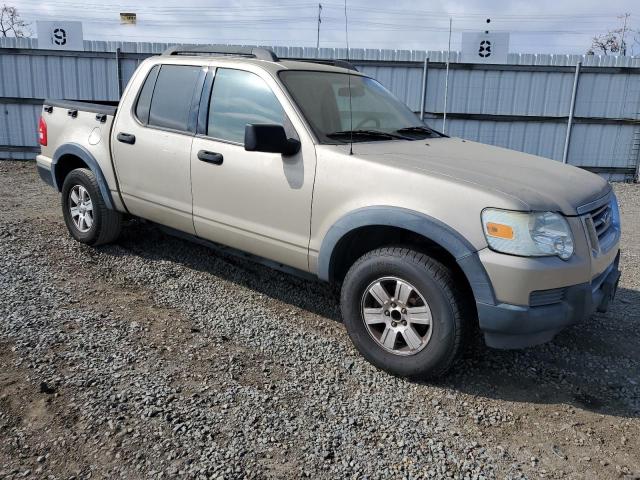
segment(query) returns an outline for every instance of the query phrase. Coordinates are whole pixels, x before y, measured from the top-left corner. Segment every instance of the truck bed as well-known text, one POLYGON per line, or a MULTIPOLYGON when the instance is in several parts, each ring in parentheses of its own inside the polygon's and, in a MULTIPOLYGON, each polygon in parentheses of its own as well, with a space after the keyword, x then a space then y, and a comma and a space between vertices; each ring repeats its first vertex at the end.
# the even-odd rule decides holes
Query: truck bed
POLYGON ((119 103, 114 101, 86 101, 47 99, 43 102, 42 120, 47 128, 46 142, 41 144, 41 153, 36 158, 40 173, 49 179, 59 191, 62 187, 54 172, 60 172, 55 167, 62 157, 69 156, 77 157, 95 173, 103 195, 111 206, 119 208, 116 176, 110 150, 111 129, 119 103), (54 173, 47 176, 47 171, 54 173))

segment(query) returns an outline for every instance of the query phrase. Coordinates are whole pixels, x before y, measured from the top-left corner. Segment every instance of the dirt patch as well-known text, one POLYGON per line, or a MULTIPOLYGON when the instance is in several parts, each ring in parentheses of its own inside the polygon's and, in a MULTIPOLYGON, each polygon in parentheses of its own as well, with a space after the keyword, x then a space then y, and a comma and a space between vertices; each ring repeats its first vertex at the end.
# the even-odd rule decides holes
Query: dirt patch
POLYGON ((338 316, 335 292, 321 284, 299 279, 165 235, 154 226, 132 221, 116 245, 92 249, 70 241, 60 214, 58 194, 41 183, 31 163, 0 162, 0 316, 0 478, 22 476, 68 478, 155 477, 226 478, 463 477, 508 478, 640 478, 640 362, 638 325, 640 300, 640 187, 617 184, 624 224, 621 291, 610 311, 565 331, 549 344, 522 351, 504 352, 487 349, 480 341, 460 360, 450 377, 435 383, 418 383, 392 377, 366 364, 350 345, 338 316))

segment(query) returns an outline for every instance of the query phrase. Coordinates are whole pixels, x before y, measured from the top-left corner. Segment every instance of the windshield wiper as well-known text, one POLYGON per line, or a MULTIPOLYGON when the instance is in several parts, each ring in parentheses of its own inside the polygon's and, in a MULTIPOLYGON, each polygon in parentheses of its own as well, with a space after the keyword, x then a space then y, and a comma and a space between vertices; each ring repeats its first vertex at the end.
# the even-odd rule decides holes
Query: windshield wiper
POLYGON ((397 132, 402 133, 425 133, 431 135, 435 135, 442 136, 440 133, 428 127, 424 126, 410 126, 412 127, 408 127, 402 128, 397 130, 397 132))
POLYGON ((404 136, 377 130, 360 129, 358 130, 350 130, 338 131, 326 134, 327 137, 350 137, 351 135, 356 136, 363 136, 382 139, 400 139, 407 140, 408 138, 404 136))

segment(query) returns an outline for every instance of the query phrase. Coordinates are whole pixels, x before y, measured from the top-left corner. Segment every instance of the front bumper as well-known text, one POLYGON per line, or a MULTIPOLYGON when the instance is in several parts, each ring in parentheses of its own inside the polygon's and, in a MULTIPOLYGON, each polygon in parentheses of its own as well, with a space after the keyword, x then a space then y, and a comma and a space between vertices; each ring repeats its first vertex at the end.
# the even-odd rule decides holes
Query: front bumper
POLYGON ((570 325, 577 323, 590 316, 596 311, 604 312, 615 295, 620 275, 619 267, 619 251, 613 263, 590 282, 565 287, 562 300, 549 305, 537 306, 521 306, 502 303, 497 305, 477 303, 480 328, 484 332, 486 345, 495 348, 524 348, 549 341, 561 330, 570 325))

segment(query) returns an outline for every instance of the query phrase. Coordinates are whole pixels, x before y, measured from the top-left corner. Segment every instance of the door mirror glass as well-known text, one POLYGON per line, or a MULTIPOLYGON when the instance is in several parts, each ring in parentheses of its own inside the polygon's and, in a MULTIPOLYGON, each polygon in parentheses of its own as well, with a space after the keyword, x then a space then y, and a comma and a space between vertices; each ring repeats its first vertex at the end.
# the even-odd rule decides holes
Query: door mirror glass
POLYGON ((296 139, 287 138, 285 130, 282 125, 270 124, 247 124, 245 127, 245 137, 244 142, 245 150, 273 153, 278 153, 289 156, 298 153, 300 149, 300 142, 296 139))

